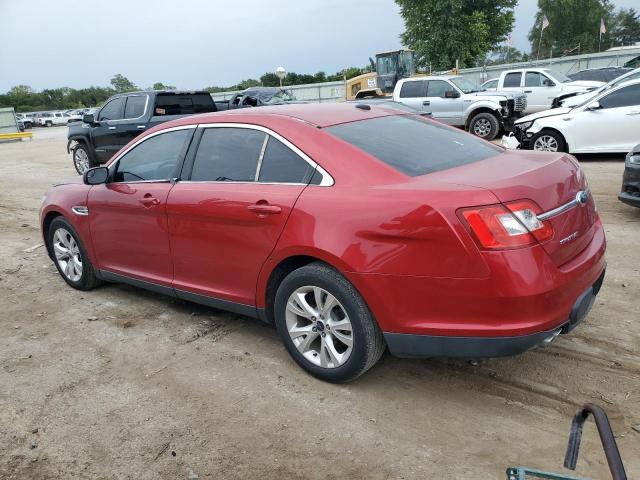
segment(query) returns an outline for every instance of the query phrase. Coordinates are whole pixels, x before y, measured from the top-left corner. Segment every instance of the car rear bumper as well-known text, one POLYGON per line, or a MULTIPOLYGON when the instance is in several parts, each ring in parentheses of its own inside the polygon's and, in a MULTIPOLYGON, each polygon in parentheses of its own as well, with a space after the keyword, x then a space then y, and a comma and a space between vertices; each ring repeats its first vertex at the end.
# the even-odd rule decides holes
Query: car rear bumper
POLYGON ((591 309, 604 279, 605 272, 603 270, 596 282, 581 294, 575 302, 565 323, 552 329, 525 335, 502 337, 473 337, 418 335, 398 333, 384 333, 385 340, 390 351, 394 355, 400 357, 445 357, 484 358, 517 355, 538 346, 549 344, 560 334, 567 334, 583 321, 591 309))
POLYGON ((632 164, 627 161, 625 165, 625 168, 623 176, 622 188, 618 198, 620 201, 631 206, 640 207, 640 165, 632 164))
POLYGON ((483 278, 424 277, 415 275, 349 274, 349 278, 364 297, 387 339, 391 351, 399 355, 441 355, 486 357, 521 352, 538 344, 560 329, 568 332, 576 323, 576 304, 586 305, 576 301, 582 297, 590 298, 589 291, 597 292, 606 264, 605 258, 606 242, 602 224, 598 218, 594 226, 593 237, 580 253, 562 265, 555 265, 542 246, 520 249, 482 253, 490 274, 483 278))

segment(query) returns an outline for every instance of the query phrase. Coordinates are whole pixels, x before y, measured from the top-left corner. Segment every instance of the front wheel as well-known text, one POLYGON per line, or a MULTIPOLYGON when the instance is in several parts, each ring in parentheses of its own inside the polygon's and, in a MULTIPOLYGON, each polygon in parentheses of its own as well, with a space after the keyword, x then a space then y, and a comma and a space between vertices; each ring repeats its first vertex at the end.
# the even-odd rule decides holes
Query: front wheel
POLYGON ((79 175, 83 175, 88 169, 98 166, 96 162, 94 162, 91 155, 86 146, 82 143, 79 143, 73 147, 72 151, 72 155, 74 166, 76 170, 79 175))
POLYGON ((315 262, 294 271, 284 279, 277 290, 274 309, 276 328, 288 352, 301 367, 313 376, 326 381, 339 383, 354 380, 373 366, 384 352, 385 346, 383 335, 362 297, 348 280, 326 264, 315 262))
POLYGON ((474 116, 469 123, 469 131, 475 135, 485 140, 491 141, 497 136, 500 126, 499 122, 495 115, 487 112, 483 112, 474 116))
POLYGON ((557 132, 549 130, 544 130, 533 136, 531 140, 531 149, 536 151, 559 152, 563 152, 565 148, 565 142, 563 137, 557 132))
POLYGON ((60 216, 54 219, 49 227, 47 240, 49 252, 51 253, 60 276, 72 287, 81 290, 89 290, 100 284, 100 282, 95 275, 95 271, 89 259, 86 251, 77 233, 70 223, 64 217, 60 216))

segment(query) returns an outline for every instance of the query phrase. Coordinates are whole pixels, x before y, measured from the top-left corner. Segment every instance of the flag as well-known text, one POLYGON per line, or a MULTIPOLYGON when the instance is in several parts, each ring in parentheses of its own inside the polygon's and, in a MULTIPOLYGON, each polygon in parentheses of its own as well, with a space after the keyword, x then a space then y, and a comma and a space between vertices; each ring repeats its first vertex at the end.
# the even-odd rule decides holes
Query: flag
POLYGON ((605 34, 607 30, 606 31, 606 26, 603 18, 601 18, 600 30, 600 34, 605 34))
POLYGON ((548 27, 550 23, 549 20, 545 14, 542 23, 542 30, 543 30, 548 27))

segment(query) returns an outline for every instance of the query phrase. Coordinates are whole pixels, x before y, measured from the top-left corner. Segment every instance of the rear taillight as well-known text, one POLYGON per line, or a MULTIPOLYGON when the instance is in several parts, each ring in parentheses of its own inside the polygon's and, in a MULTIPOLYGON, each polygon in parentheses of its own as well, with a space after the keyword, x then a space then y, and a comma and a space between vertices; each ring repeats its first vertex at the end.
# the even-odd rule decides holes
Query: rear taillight
POLYGON ((480 246, 486 249, 503 249, 523 247, 547 240, 553 236, 553 230, 549 222, 542 222, 536 216, 542 211, 534 202, 527 200, 521 200, 510 203, 461 209, 458 213, 480 246))

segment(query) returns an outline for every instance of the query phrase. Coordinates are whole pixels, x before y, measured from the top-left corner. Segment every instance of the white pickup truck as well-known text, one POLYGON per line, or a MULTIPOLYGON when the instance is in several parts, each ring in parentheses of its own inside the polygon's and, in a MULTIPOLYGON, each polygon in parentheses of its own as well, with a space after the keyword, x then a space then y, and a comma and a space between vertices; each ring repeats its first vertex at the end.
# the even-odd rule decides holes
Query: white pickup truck
POLYGON ((443 123, 454 126, 464 128, 470 132, 486 140, 493 140, 502 129, 509 129, 515 120, 521 116, 526 106, 526 96, 520 92, 487 92, 483 90, 468 79, 460 76, 426 76, 400 79, 393 90, 393 101, 407 105, 443 123))
POLYGON ((61 112, 45 112, 38 114, 37 123, 40 126, 50 127, 56 125, 66 125, 71 122, 75 121, 69 114, 61 112))
POLYGON ((574 81, 565 75, 552 69, 546 68, 526 68, 503 71, 498 79, 496 89, 502 91, 521 92, 527 95, 527 107, 524 113, 528 114, 550 109, 555 98, 563 94, 577 92, 581 93, 590 91, 605 84, 603 82, 593 81, 574 81))

